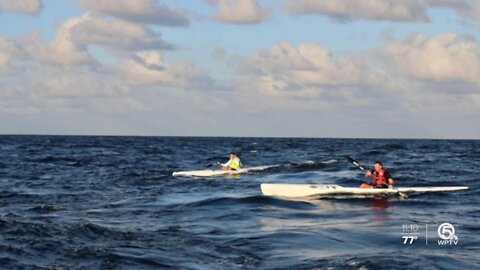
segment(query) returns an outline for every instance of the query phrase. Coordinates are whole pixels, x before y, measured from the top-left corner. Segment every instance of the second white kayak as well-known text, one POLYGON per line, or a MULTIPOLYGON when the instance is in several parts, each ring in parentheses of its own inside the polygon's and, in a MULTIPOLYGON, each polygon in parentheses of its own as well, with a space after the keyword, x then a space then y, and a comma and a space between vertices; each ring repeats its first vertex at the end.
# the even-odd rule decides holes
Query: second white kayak
POLYGON ((190 176, 205 177, 218 176, 233 175, 240 174, 249 172, 260 171, 275 167, 278 165, 272 165, 270 166, 263 166, 244 168, 237 170, 204 170, 184 171, 174 172, 173 171, 172 176, 190 176))
POLYGON ((336 195, 351 194, 360 195, 383 194, 393 194, 419 192, 440 192, 464 190, 469 189, 467 186, 456 186, 434 187, 402 187, 391 189, 387 189, 373 188, 373 189, 353 187, 345 187, 337 185, 297 184, 264 183, 260 185, 263 194, 269 196, 288 197, 293 198, 312 197, 326 195, 336 195))
POLYGON ((266 166, 249 167, 243 168, 239 170, 203 170, 183 171, 173 172, 171 176, 181 176, 202 177, 208 177, 219 176, 234 175, 246 173, 251 172, 257 172, 273 168, 288 166, 297 166, 317 164, 326 164, 324 165, 335 163, 338 161, 331 159, 333 160, 317 161, 307 161, 295 163, 287 164, 265 165, 266 166))

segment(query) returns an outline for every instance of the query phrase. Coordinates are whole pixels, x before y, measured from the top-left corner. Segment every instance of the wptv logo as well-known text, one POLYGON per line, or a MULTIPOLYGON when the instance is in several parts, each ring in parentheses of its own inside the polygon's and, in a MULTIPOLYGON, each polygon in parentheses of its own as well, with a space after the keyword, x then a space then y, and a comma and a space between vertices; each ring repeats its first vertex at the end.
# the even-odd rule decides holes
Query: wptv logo
POLYGON ((457 245, 459 241, 458 237, 455 233, 455 229, 453 225, 449 223, 443 223, 439 226, 437 231, 438 235, 441 239, 438 240, 438 245, 444 246, 449 245, 457 245))

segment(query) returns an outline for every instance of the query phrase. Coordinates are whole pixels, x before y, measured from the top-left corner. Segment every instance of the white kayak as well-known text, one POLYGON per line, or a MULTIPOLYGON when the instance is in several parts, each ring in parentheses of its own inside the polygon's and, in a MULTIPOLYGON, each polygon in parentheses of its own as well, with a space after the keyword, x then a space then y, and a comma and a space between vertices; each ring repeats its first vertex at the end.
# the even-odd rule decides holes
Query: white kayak
POLYGON ((173 171, 172 176, 192 176, 203 177, 218 176, 235 175, 250 172, 260 171, 279 166, 280 165, 271 165, 269 166, 264 166, 252 167, 244 168, 237 170, 204 170, 184 171, 174 172, 173 171))
POLYGON ((330 164, 338 162, 332 159, 333 160, 319 161, 307 161, 283 165, 281 164, 250 167, 243 168, 239 170, 205 170, 183 171, 173 172, 171 176, 182 176, 203 177, 224 176, 241 174, 251 172, 257 172, 273 168, 285 166, 299 166, 304 165, 325 164, 330 164))
POLYGON ((263 194, 269 196, 287 197, 292 198, 313 197, 325 195, 362 195, 385 194, 401 194, 417 192, 440 192, 464 190, 470 189, 466 186, 456 186, 434 187, 401 187, 390 189, 372 188, 374 189, 353 187, 345 187, 338 185, 331 184, 327 185, 313 184, 288 184, 266 183, 261 184, 261 189, 263 194))

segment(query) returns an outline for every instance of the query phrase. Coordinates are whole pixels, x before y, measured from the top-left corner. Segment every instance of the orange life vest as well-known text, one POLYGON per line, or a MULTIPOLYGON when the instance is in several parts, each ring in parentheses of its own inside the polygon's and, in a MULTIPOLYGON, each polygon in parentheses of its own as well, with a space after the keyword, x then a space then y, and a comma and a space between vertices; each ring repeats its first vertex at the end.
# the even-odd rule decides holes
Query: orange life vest
POLYGON ((373 172, 372 177, 372 182, 374 186, 387 186, 388 184, 388 180, 385 175, 386 174, 386 170, 385 169, 381 169, 379 172, 375 171, 373 172))

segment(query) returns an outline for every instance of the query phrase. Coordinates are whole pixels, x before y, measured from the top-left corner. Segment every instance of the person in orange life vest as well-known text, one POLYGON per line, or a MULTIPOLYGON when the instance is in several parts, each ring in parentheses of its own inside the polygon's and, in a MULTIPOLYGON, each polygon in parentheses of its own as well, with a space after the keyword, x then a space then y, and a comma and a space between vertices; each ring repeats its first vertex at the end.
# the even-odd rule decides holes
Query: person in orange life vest
POLYGON ((365 177, 372 177, 372 183, 370 184, 366 183, 362 183, 359 188, 393 188, 394 184, 394 180, 390 173, 389 173, 387 169, 384 168, 382 162, 377 160, 374 164, 374 169, 365 173, 365 177))
POLYGON ((238 170, 242 168, 242 164, 236 152, 231 152, 230 155, 230 159, 228 162, 224 163, 217 162, 217 164, 221 166, 222 168, 222 170, 238 170))

